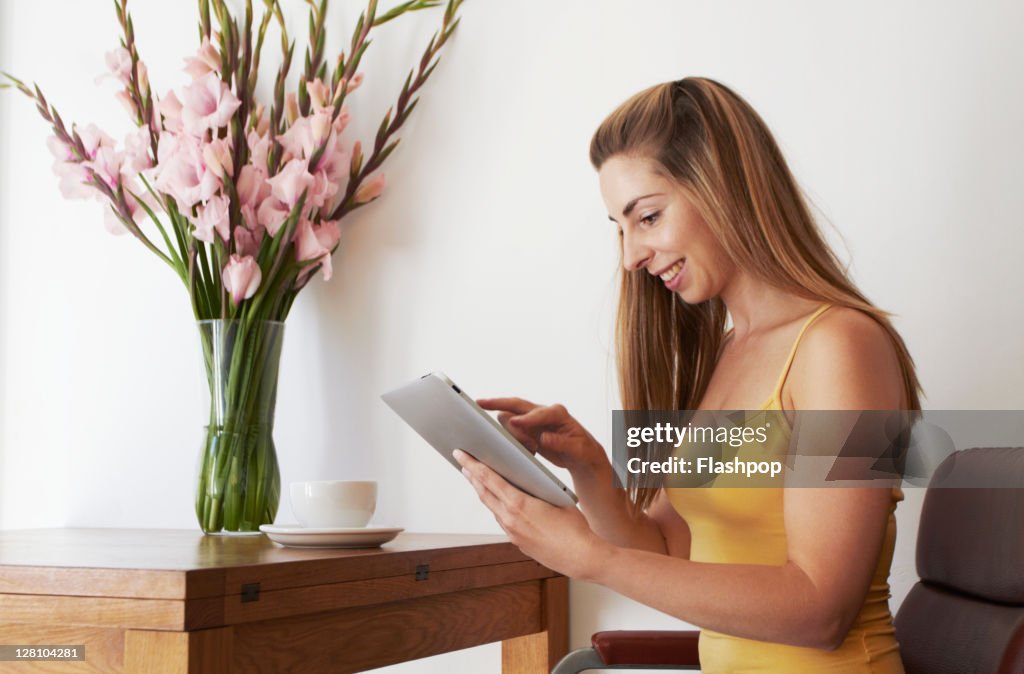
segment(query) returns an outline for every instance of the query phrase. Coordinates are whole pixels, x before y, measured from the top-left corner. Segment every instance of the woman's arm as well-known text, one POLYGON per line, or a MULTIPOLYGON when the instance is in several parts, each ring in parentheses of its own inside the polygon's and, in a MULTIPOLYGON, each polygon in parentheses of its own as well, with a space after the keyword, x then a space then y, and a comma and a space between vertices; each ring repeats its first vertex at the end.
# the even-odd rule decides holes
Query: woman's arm
MULTIPOLYGON (((742 565, 699 563, 616 546, 594 535, 575 509, 559 509, 519 492, 483 465, 469 459, 466 471, 483 502, 489 506, 514 543, 541 563, 568 575, 594 581, 685 621, 735 636, 820 648, 834 648, 840 644, 862 604, 881 550, 891 499, 890 489, 868 488, 786 489, 784 514, 789 556, 782 566, 742 565)), ((901 404, 901 386, 896 356, 885 332, 871 319, 853 311, 839 311, 818 321, 806 335, 791 374, 793 398, 799 409, 895 409, 901 404)))
POLYGON ((787 490, 786 525, 789 542, 789 560, 781 566, 744 565, 700 563, 606 545, 599 547, 580 578, 603 585, 637 601, 701 627, 741 637, 830 650, 841 644, 864 600, 881 549, 891 497, 890 489, 810 488, 787 490))
POLYGON ((626 490, 615 487, 613 481, 613 469, 602 451, 603 465, 594 466, 591 470, 573 472, 574 487, 580 503, 580 508, 593 531, 609 542, 617 546, 688 559, 690 548, 690 534, 688 526, 675 510, 662 490, 648 509, 635 517, 630 516, 626 490))

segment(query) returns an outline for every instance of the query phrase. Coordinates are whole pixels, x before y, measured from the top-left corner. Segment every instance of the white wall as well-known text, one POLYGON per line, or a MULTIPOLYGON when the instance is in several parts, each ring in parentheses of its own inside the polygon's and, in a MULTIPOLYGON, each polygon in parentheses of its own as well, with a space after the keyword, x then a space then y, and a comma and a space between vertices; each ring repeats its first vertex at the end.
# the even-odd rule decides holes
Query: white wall
MULTIPOLYGON (((444 369, 475 396, 513 394, 545 402, 562 401, 604 441, 616 401, 610 346, 616 244, 587 161, 588 138, 604 115, 628 95, 650 84, 691 74, 712 76, 734 86, 763 114, 811 196, 844 239, 855 278, 874 301, 892 312, 918 363, 931 408, 1024 408, 1020 255, 1024 247, 1020 112, 1024 101, 1024 47, 1014 27, 1024 24, 1024 5, 1006 1, 864 3, 577 0, 468 1, 460 28, 390 163, 388 194, 348 222, 331 283, 315 282, 297 304, 287 330, 276 434, 284 480, 372 476, 382 482, 378 520, 417 531, 497 532, 497 527, 459 475, 444 466, 378 399, 379 392, 429 370, 444 369)), ((62 201, 44 144, 47 131, 27 100, 6 91, 0 107, 0 527, 78 526, 193 527, 192 491, 203 417, 199 360, 186 295, 174 277, 133 240, 107 236, 98 204, 62 201)), ((46 2, 0 0, 0 68, 39 83, 67 120, 94 121, 118 137, 130 127, 112 97, 93 86, 106 50, 116 45, 116 23, 107 0, 46 2)), ((366 84, 351 109, 366 139, 440 16, 425 13, 382 30, 365 59, 366 84)), ((152 0, 133 1, 139 45, 159 92, 184 83, 180 58, 194 47, 194 10, 152 0)), ((572 584, 572 646, 583 645, 596 628, 670 628, 676 622, 596 587, 572 584)), ((907 490, 893 575, 894 610, 915 579, 912 554, 921 493, 907 490)), ((498 671, 498 648, 490 646, 396 667, 392 671, 498 671)), ((332 19, 329 54, 351 30, 350 2, 332 19)), ((303 34, 303 2, 285 1, 295 34, 303 34)))

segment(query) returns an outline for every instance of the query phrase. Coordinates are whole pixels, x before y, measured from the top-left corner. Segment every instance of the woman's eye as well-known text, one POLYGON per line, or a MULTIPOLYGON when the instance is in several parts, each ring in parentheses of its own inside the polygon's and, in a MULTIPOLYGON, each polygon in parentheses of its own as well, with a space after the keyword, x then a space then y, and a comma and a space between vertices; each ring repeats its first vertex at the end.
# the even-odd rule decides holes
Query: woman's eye
POLYGON ((653 212, 640 218, 640 224, 647 226, 652 226, 657 220, 660 215, 660 212, 653 212))

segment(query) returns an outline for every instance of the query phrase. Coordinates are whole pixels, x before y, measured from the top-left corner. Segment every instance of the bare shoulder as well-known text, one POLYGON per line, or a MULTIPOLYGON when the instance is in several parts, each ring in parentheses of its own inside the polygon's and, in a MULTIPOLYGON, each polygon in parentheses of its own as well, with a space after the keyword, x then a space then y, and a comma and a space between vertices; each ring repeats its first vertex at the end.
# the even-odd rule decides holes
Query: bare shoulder
POLYGON ((855 309, 836 306, 823 313, 807 330, 797 350, 789 380, 792 401, 795 409, 892 409, 900 407, 902 395, 902 380, 896 348, 887 330, 871 316, 855 309))

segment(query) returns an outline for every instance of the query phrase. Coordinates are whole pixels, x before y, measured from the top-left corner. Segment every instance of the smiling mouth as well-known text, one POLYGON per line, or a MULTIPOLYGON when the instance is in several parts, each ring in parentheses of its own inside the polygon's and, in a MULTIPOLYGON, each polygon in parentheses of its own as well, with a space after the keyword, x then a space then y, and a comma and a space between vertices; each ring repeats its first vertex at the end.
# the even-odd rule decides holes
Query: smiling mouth
POLYGON ((670 283, 679 273, 683 268, 686 258, 682 258, 658 276, 666 283, 670 283))

